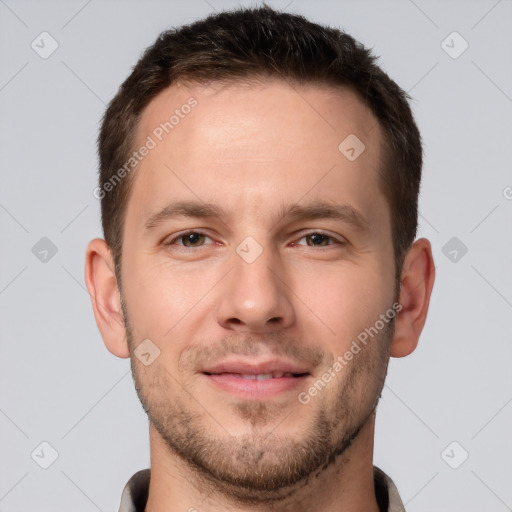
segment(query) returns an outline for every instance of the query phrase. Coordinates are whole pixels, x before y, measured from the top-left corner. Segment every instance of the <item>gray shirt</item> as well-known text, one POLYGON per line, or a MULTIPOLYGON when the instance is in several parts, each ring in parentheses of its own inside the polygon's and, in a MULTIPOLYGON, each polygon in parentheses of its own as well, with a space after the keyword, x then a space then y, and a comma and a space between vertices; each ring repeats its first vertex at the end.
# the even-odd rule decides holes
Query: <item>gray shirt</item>
MULTIPOLYGON (((150 477, 150 469, 144 469, 134 474, 127 483, 122 493, 119 512, 144 512, 148 497, 150 477)), ((374 466, 374 478, 376 497, 381 512, 405 512, 405 509, 395 485, 391 479, 382 471, 378 468, 374 466)))

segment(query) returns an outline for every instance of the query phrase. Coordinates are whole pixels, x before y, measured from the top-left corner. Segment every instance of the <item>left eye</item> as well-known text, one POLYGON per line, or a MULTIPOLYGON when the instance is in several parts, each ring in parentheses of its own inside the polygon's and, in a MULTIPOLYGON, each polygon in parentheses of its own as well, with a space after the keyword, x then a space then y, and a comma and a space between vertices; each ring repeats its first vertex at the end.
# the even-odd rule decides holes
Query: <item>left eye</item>
MULTIPOLYGON (((341 242, 328 235, 322 233, 318 233, 314 232, 316 233, 311 233, 306 235, 302 237, 299 241, 305 239, 307 240, 306 245, 316 247, 321 247, 334 244, 327 242, 331 241, 338 244, 343 244, 341 242)), ((296 244, 299 245, 304 245, 302 244, 296 244)))

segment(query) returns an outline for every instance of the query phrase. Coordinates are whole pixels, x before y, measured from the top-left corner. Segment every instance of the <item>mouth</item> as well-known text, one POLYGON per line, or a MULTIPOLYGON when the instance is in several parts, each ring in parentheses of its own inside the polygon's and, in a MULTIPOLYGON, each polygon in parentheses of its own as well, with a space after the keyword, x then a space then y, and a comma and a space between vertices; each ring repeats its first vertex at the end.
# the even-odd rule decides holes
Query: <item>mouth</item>
POLYGON ((256 399, 268 399, 295 390, 304 385, 304 381, 312 375, 306 367, 284 360, 274 360, 257 363, 246 360, 232 360, 222 362, 206 369, 201 372, 215 389, 232 394, 241 398, 256 399))
POLYGON ((228 372, 216 373, 204 372, 205 375, 225 375, 232 376, 236 378, 240 378, 248 380, 264 380, 286 378, 293 378, 305 376, 309 373, 299 373, 283 372, 261 373, 257 374, 228 372))

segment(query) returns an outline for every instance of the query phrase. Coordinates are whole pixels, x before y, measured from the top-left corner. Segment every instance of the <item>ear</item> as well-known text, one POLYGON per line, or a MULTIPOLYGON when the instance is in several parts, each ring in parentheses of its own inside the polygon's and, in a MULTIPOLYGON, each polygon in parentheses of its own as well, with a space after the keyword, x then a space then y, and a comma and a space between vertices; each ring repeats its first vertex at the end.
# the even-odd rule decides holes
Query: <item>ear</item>
POLYGON ((435 269, 430 242, 424 238, 420 238, 412 244, 405 257, 401 277, 401 288, 399 302, 402 308, 396 318, 395 331, 390 349, 390 356, 395 357, 405 357, 414 351, 425 323, 429 306, 431 294, 435 278, 435 269))
POLYGON ((93 239, 89 244, 86 251, 85 272, 85 281, 92 303, 93 310, 97 325, 107 348, 111 353, 121 358, 127 358, 130 354, 123 321, 121 307, 121 298, 115 273, 115 269, 110 249, 104 239, 93 239))

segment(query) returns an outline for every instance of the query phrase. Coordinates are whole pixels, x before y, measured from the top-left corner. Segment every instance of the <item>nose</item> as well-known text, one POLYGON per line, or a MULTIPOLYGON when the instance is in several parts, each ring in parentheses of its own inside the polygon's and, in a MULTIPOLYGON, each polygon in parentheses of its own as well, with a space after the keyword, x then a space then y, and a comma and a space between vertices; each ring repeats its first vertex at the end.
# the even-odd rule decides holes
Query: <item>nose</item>
POLYGON ((265 248, 255 261, 246 260, 236 252, 233 256, 233 266, 223 282, 222 295, 217 314, 219 324, 226 329, 264 333, 273 330, 280 330, 293 324, 295 320, 294 308, 291 299, 294 295, 288 285, 284 267, 278 255, 273 254, 270 248, 265 248))

